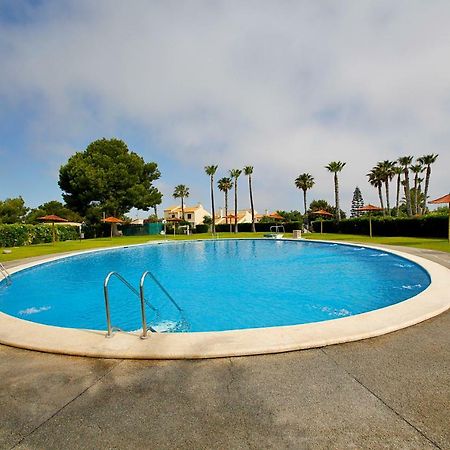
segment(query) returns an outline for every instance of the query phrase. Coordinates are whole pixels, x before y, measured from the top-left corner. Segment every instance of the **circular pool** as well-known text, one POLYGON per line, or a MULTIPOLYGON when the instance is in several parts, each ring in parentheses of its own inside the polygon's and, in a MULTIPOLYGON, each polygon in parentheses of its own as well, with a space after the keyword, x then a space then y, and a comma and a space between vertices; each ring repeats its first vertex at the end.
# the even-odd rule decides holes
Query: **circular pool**
MULTIPOLYGON (((103 282, 109 272, 116 271, 137 288, 143 272, 149 269, 164 289, 149 278, 146 282, 145 292, 148 323, 154 330, 170 332, 192 332, 219 331, 294 325, 330 320, 359 314, 385 307, 405 300, 425 290, 430 283, 430 277, 422 267, 401 257, 382 251, 363 247, 302 241, 274 240, 215 240, 136 246, 82 254, 35 266, 14 274, 10 286, 0 288, 0 311, 24 320, 61 327, 102 330, 106 328, 103 282)), ((112 279, 109 288, 112 325, 124 331, 138 330, 142 325, 139 298, 117 279, 112 279)))

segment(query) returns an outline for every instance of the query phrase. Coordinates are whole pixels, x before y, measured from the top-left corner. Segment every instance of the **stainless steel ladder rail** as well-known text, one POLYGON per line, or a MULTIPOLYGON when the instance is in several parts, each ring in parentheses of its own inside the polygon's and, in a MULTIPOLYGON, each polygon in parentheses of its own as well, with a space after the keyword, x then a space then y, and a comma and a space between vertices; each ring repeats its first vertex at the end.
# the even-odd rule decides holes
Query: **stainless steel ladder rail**
POLYGON ((114 276, 120 280, 126 286, 141 300, 141 306, 143 329, 143 335, 140 337, 144 339, 147 337, 147 329, 145 317, 145 309, 144 302, 146 302, 149 307, 156 312, 158 311, 147 302, 144 296, 140 293, 122 276, 118 272, 112 271, 106 277, 104 281, 104 292, 106 313, 107 323, 107 332, 106 337, 110 338, 112 335, 113 330, 112 330, 110 313, 109 298, 109 293, 108 286, 110 279, 114 276))
POLYGON ((0 272, 3 277, 6 281, 7 286, 8 285, 11 285, 12 283, 11 277, 9 273, 2 263, 0 263, 0 272))
POLYGON ((183 314, 183 310, 177 303, 170 294, 159 281, 154 275, 151 271, 146 271, 141 275, 140 286, 141 308, 143 328, 143 333, 141 337, 144 340, 147 336, 147 330, 145 316, 145 308, 144 303, 145 299, 144 292, 144 286, 146 277, 149 276, 162 291, 167 297, 179 312, 183 314))

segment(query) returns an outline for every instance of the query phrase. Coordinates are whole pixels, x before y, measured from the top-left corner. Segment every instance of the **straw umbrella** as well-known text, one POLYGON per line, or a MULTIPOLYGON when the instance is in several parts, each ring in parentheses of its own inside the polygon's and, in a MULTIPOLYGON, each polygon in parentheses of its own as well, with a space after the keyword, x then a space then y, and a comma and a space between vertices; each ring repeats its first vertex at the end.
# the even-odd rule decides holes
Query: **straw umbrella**
MULTIPOLYGON (((315 215, 322 216, 333 217, 333 214, 332 214, 325 210, 321 209, 320 210, 314 211, 311 213, 315 215)), ((323 217, 320 217, 320 233, 323 234, 323 217)))
POLYGON ((37 219, 47 223, 52 223, 52 243, 53 245, 56 240, 55 223, 56 222, 67 222, 69 221, 56 215, 45 215, 47 216, 40 217, 37 219))
POLYGON ((176 231, 176 226, 178 223, 183 221, 183 219, 179 218, 170 218, 165 220, 168 222, 173 223, 173 233, 175 237, 176 231))
POLYGON ((358 208, 356 208, 357 211, 366 212, 368 213, 369 221, 369 234, 372 239, 372 227, 371 216, 371 212, 378 211, 383 211, 383 208, 378 207, 370 204, 367 204, 362 207, 358 208))
POLYGON ((450 193, 446 195, 444 195, 444 196, 434 200, 433 200, 429 202, 433 204, 448 203, 449 211, 449 215, 448 234, 448 240, 450 244, 450 193))
POLYGON ((122 224, 123 222, 122 220, 112 216, 102 219, 103 224, 104 223, 109 223, 111 226, 111 240, 113 236, 113 226, 116 224, 122 224))

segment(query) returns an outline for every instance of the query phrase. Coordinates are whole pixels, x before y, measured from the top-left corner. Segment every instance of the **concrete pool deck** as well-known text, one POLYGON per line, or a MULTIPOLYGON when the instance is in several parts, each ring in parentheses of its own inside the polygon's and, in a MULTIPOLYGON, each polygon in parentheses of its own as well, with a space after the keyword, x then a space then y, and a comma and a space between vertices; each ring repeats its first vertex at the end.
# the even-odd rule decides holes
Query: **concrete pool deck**
MULTIPOLYGON (((247 449, 273 448, 324 449, 372 448, 407 449, 444 449, 450 447, 450 311, 432 319, 399 331, 371 339, 326 347, 280 354, 207 360, 161 361, 141 361, 74 357, 33 352, 0 345, 0 448, 34 449, 173 448, 196 449, 218 448, 247 449)), ((404 250, 437 261, 450 269, 450 255, 433 251, 404 250)))
MULTIPOLYGON (((433 282, 426 290, 408 300, 380 309, 361 314, 333 320, 299 325, 217 332, 165 333, 150 333, 148 340, 140 340, 137 334, 118 332, 106 340, 104 331, 74 329, 43 325, 18 319, 0 312, 0 343, 26 349, 71 355, 112 358, 149 359, 194 359, 265 354, 319 347, 369 338, 401 329, 431 318, 450 308, 450 271, 442 265, 420 257, 415 254, 407 254, 391 248, 392 253, 409 258, 424 267, 429 273, 433 282)), ((37 263, 56 260, 67 256, 56 255, 10 267, 11 273, 31 267, 37 263)), ((85 252, 75 252, 71 255, 102 251, 97 249, 85 252)), ((379 248, 365 244, 366 248, 379 248)), ((156 241, 148 245, 157 245, 156 241)))

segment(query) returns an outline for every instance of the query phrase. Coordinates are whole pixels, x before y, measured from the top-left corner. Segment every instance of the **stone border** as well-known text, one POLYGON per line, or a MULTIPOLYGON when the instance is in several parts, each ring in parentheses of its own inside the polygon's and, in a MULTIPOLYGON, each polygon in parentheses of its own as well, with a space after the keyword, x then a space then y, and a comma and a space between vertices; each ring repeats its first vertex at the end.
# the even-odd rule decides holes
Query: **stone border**
MULTIPOLYGON (((52 353, 104 358, 151 359, 196 359, 276 353, 319 347, 369 338, 392 332, 418 323, 440 314, 450 308, 450 270, 438 264, 423 258, 393 250, 367 245, 315 240, 307 241, 371 248, 399 256, 418 264, 427 271, 431 278, 431 285, 419 294, 409 299, 387 307, 365 313, 327 321, 299 325, 214 332, 168 333, 152 333, 147 340, 142 340, 134 333, 117 332, 112 338, 105 338, 105 332, 101 331, 64 328, 39 324, 19 319, 0 312, 0 343, 15 347, 52 353)), ((81 254, 130 247, 126 246, 91 250, 47 258, 36 262, 21 265, 9 271, 13 273, 44 263, 81 254)), ((156 245, 162 242, 152 241, 146 244, 135 245, 156 245)))

